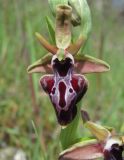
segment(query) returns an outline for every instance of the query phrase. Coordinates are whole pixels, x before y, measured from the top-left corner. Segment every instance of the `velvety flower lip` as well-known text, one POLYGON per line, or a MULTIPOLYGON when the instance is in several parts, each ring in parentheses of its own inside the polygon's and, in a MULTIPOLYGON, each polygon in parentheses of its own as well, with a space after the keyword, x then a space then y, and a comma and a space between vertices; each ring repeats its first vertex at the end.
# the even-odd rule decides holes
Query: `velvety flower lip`
POLYGON ((107 151, 109 150, 104 150, 104 159, 107 160, 123 160, 124 158, 122 157, 122 153, 124 150, 124 146, 119 146, 118 144, 114 144, 111 146, 111 150, 107 151))
POLYGON ((45 92, 48 94, 54 107, 57 117, 59 123, 64 126, 71 122, 75 118, 77 111, 77 107, 76 105, 86 92, 87 91, 88 83, 85 77, 81 75, 73 73, 73 67, 74 63, 73 56, 72 58, 69 54, 65 59, 65 60, 60 61, 55 57, 54 56, 51 63, 53 68, 53 75, 48 75, 44 76, 40 79, 40 83, 45 92))

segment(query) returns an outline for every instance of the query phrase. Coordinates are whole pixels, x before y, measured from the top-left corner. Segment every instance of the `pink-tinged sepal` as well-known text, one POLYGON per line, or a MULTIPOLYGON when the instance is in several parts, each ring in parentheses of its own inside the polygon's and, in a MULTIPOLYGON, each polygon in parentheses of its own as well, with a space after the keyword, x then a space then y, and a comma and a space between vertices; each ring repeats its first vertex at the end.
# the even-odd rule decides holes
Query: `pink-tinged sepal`
POLYGON ((97 73, 106 72, 110 70, 110 66, 104 61, 101 60, 88 55, 83 55, 79 54, 75 56, 75 71, 82 74, 93 73, 97 73))
POLYGON ((48 53, 40 59, 35 62, 28 67, 27 70, 28 73, 48 73, 46 74, 51 73, 52 73, 52 70, 50 62, 51 63, 52 54, 50 53, 48 53))
POLYGON ((102 147, 100 143, 99 143, 95 140, 87 140, 89 141, 85 141, 74 144, 73 146, 68 149, 64 150, 61 154, 60 153, 59 160, 94 160, 100 158, 104 157, 103 156, 102 147))

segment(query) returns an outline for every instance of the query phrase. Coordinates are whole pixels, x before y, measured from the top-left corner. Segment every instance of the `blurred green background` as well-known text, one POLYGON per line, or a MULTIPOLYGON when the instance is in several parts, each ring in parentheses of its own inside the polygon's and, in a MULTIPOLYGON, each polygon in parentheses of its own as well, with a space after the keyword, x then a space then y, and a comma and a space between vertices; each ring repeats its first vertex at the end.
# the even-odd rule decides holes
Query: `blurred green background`
MULTIPOLYGON (((46 15, 51 17, 47 1, 43 0, 0 0, 0 149, 4 148, 8 146, 12 146, 23 149, 26 153, 29 160, 40 160, 45 159, 52 160, 56 159, 60 151, 59 137, 60 127, 57 123, 55 113, 48 97, 41 89, 39 85, 39 79, 42 75, 28 75, 26 70, 27 66, 45 54, 46 52, 38 43, 34 35, 37 30, 49 39, 45 19, 46 15)), ((85 53, 98 57, 106 61, 111 65, 111 72, 97 75, 95 74, 87 76, 90 84, 88 92, 82 101, 82 108, 86 109, 90 114, 91 118, 99 123, 106 125, 115 127, 119 133, 124 134, 124 84, 123 80, 124 76, 124 11, 123 2, 114 0, 88 0, 91 9, 93 26, 91 36, 85 49, 85 53)), ((81 127, 82 137, 83 135, 83 130, 81 127)))

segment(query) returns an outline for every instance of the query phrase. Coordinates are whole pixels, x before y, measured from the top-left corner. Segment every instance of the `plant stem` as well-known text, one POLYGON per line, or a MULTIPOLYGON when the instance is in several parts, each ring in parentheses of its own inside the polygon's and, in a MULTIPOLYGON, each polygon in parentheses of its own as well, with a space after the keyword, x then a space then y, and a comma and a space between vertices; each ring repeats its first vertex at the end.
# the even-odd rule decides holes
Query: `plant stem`
POLYGON ((77 142, 75 141, 80 138, 78 132, 77 128, 78 128, 79 121, 80 117, 80 107, 78 107, 77 114, 75 118, 66 128, 62 128, 61 131, 60 136, 60 140, 62 147, 63 150, 67 148, 71 145, 77 142))

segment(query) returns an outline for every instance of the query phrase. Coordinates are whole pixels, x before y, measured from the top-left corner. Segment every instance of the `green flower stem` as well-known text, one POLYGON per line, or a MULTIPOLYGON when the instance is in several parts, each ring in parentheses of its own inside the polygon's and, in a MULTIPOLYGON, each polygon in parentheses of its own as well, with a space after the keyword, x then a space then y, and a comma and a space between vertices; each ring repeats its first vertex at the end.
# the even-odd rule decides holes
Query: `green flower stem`
POLYGON ((62 147, 63 150, 67 149, 67 148, 75 143, 76 143, 76 141, 80 139, 80 137, 78 131, 78 127, 80 116, 80 107, 78 107, 77 114, 75 118, 71 123, 72 124, 70 124, 66 127, 61 129, 60 138, 60 140, 62 147))

